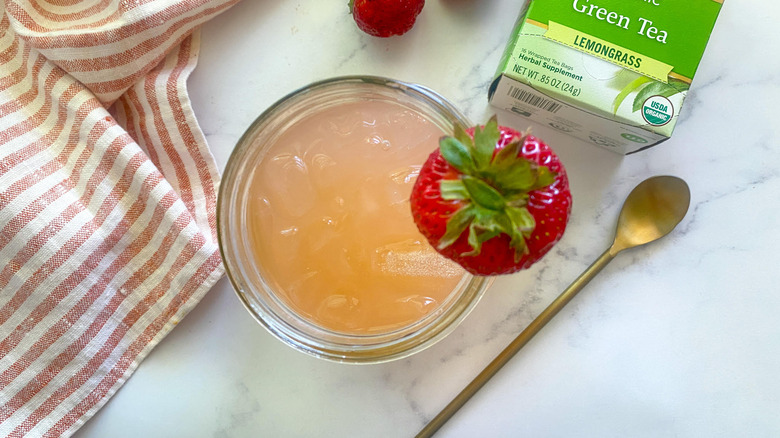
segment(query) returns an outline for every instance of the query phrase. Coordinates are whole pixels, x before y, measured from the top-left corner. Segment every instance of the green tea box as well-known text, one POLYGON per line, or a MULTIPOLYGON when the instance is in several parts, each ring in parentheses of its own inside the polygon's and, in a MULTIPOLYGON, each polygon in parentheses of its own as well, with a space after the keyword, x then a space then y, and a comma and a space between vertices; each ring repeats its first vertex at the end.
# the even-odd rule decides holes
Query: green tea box
POLYGON ((490 103, 586 141, 623 154, 633 153, 664 141, 672 135, 680 111, 724 0, 530 0, 515 27, 489 91, 490 103))

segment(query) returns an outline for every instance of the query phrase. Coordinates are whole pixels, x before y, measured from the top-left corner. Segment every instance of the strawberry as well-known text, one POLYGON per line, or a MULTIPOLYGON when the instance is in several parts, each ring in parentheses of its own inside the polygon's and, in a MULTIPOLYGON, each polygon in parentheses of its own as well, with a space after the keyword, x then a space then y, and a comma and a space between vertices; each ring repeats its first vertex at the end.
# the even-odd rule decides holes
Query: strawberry
POLYGON ((550 250, 562 237, 569 218, 572 203, 566 171, 556 154, 542 141, 530 135, 524 135, 510 128, 498 126, 495 116, 485 126, 467 129, 457 126, 453 136, 442 137, 439 148, 431 154, 422 168, 413 188, 410 199, 413 218, 418 228, 438 252, 455 261, 474 275, 492 275, 507 274, 528 268, 550 250))
POLYGON ((379 37, 387 37, 404 34, 412 28, 424 5, 424 0, 350 0, 349 7, 355 21, 360 29, 371 35, 379 37))

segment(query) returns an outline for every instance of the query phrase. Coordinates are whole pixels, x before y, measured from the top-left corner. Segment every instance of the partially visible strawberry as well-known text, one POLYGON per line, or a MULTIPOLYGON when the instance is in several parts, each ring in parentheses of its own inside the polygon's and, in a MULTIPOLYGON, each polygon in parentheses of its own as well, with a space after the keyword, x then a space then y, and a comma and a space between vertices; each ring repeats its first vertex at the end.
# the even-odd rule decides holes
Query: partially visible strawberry
POLYGON ((431 154, 421 170, 410 197, 412 215, 419 230, 440 253, 456 262, 474 275, 492 275, 507 274, 528 268, 550 250, 561 238, 567 225, 572 203, 566 171, 556 154, 542 141, 530 135, 524 135, 510 128, 499 126, 494 116, 485 126, 466 130, 457 126, 454 137, 442 137, 439 148, 431 154))
POLYGON ((349 7, 355 21, 360 29, 371 35, 379 37, 389 37, 395 35, 401 35, 409 31, 413 26, 424 5, 424 0, 350 0, 349 7))

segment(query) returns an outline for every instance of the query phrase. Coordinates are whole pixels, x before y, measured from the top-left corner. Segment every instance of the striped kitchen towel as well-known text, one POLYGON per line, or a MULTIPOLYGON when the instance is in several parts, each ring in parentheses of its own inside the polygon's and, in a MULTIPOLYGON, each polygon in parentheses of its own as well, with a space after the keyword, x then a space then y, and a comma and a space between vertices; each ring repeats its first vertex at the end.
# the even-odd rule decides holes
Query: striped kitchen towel
POLYGON ((215 211, 218 171, 190 107, 185 83, 197 60, 200 24, 231 6, 236 0, 0 0, 0 281, 0 437, 70 436, 109 399, 150 351, 200 299, 223 273, 216 242, 215 211))

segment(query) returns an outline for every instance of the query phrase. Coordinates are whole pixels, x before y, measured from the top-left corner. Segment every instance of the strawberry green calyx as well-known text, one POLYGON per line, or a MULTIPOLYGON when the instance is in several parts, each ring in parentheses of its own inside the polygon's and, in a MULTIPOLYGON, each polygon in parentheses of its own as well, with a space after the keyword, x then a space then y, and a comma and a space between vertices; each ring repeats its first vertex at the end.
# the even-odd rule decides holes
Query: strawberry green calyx
POLYGON ((496 146, 500 137, 497 120, 494 115, 483 127, 475 127, 473 138, 460 126, 456 126, 453 136, 443 137, 440 141, 440 154, 459 174, 457 179, 445 179, 440 182, 441 199, 460 202, 461 206, 447 221, 445 233, 437 244, 440 250, 455 243, 468 228, 468 243, 472 250, 465 255, 478 255, 484 242, 501 234, 508 234, 517 261, 528 251, 526 241, 536 226, 535 220, 527 208, 529 192, 548 186, 554 182, 556 175, 545 166, 537 164, 519 155, 526 136, 497 150, 496 146))

